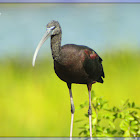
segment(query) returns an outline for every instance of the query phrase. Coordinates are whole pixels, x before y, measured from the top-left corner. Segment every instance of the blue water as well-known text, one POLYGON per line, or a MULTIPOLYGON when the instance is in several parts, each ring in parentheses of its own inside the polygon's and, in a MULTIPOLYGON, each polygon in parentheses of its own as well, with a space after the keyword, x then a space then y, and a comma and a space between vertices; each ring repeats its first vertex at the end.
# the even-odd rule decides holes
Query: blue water
MULTIPOLYGON (((86 45, 90 47, 99 53, 101 53, 110 50, 114 51, 122 49, 140 49, 140 4, 0 4, 0 57, 5 56, 17 55, 30 56, 32 57, 36 47, 45 32, 46 28, 46 24, 52 20, 58 20, 62 28, 62 44, 72 43, 77 44, 86 45)), ((50 54, 50 40, 47 40, 40 51, 39 55, 44 55, 48 52, 50 54)))

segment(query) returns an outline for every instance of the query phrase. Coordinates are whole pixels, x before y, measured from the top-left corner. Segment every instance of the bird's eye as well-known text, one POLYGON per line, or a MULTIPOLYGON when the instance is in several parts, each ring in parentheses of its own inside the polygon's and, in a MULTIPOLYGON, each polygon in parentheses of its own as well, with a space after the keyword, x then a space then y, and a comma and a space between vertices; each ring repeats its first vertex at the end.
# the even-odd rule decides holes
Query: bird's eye
POLYGON ((55 29, 55 26, 53 26, 51 27, 49 28, 53 30, 55 29))
POLYGON ((56 29, 55 28, 55 26, 50 26, 52 27, 47 27, 47 29, 52 30, 56 29))

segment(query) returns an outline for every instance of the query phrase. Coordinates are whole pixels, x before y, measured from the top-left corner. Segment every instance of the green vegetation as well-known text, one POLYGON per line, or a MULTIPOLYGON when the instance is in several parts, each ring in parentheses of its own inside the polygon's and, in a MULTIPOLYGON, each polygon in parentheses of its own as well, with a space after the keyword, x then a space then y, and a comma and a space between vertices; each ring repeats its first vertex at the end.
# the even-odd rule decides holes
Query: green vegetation
MULTIPOLYGON (((24 60, 17 56, 13 58, 6 57, 0 60, 0 124, 0 136, 69 136, 70 124, 70 99, 67 87, 65 83, 58 78, 54 72, 53 66, 53 62, 52 58, 42 58, 42 59, 38 56, 35 67, 32 67, 32 55, 29 59, 24 57, 24 60)), ((139 52, 127 51, 122 51, 120 52, 113 52, 101 54, 100 55, 103 59, 103 63, 105 74, 104 84, 97 83, 93 85, 92 89, 95 91, 97 96, 99 97, 103 96, 108 102, 109 100, 110 109, 115 106, 120 109, 119 105, 122 100, 130 99, 130 104, 133 100, 137 106, 140 106, 140 101, 139 103, 140 95, 139 93, 140 89, 139 82, 140 84, 140 59, 139 52)), ((82 110, 78 110, 79 105, 84 102, 89 100, 88 99, 87 85, 79 85, 73 84, 72 89, 75 107, 76 109, 75 113, 74 120, 84 120, 78 123, 74 123, 73 136, 78 136, 81 131, 78 127, 83 127, 83 125, 88 123, 88 118, 85 118, 84 114, 86 114, 88 110, 88 107, 83 108, 82 110)), ((111 130, 117 129, 117 131, 114 135, 119 137, 118 131, 120 131, 120 121, 115 121, 116 125, 115 124, 116 128, 111 128, 111 130)), ((104 123, 106 129, 108 127, 106 123, 104 123)), ((89 134, 83 134, 80 136, 84 136, 89 134)), ((111 127, 114 125, 113 123, 111 127)))
MULTIPOLYGON (((114 106, 110 108, 107 101, 105 100, 101 97, 96 97, 93 91, 92 92, 92 107, 94 108, 92 116, 92 120, 93 136, 96 137, 140 137, 140 117, 137 110, 140 110, 140 107, 136 106, 134 101, 132 103, 127 99, 124 103, 123 101, 121 106, 120 104, 119 107, 114 106)), ((86 123, 82 126, 84 127, 80 127, 81 131, 79 134, 81 137, 82 133, 83 135, 89 137, 89 123, 86 123)), ((81 109, 85 107, 88 107, 88 103, 87 100, 85 103, 81 104, 80 103, 79 109, 81 109)), ((85 115, 88 119, 88 114, 86 114, 85 115)))

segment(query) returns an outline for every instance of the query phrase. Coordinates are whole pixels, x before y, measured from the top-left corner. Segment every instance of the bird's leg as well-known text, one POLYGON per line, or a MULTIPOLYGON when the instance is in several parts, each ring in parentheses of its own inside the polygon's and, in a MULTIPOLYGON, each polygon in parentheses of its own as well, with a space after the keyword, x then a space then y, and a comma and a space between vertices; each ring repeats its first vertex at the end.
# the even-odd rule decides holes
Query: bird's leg
POLYGON ((74 115, 75 109, 73 101, 72 93, 71 88, 71 84, 67 83, 69 90, 70 97, 71 109, 71 120, 70 133, 70 138, 72 138, 73 124, 74 115))
POLYGON ((91 117, 92 113, 91 102, 91 90, 92 84, 87 84, 89 95, 89 110, 88 108, 89 121, 90 133, 90 137, 92 140, 92 115, 91 117))

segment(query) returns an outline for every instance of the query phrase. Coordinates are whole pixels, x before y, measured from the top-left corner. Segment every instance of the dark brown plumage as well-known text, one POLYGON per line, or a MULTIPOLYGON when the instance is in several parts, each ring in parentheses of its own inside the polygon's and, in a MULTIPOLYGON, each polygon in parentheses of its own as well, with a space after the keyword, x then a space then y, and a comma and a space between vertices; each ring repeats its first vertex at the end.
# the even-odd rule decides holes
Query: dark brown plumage
POLYGON ((87 84, 97 82, 103 83, 102 76, 104 79, 104 74, 102 64, 102 60, 95 51, 85 46, 76 45, 72 44, 67 44, 63 46, 62 46, 60 50, 60 53, 58 61, 54 60, 54 68, 57 75, 60 79, 68 83, 87 84), (96 55, 93 57, 91 56, 96 55))
POLYGON ((75 109, 74 106, 71 88, 71 84, 73 83, 82 84, 87 84, 89 95, 89 108, 88 112, 89 116, 90 134, 91 139, 92 137, 92 129, 91 116, 92 112, 91 105, 91 90, 92 84, 98 82, 103 83, 104 73, 102 65, 102 60, 96 52, 90 48, 86 46, 71 44, 67 44, 61 47, 61 39, 62 31, 59 23, 58 22, 53 20, 47 24, 47 30, 45 34, 38 45, 33 58, 33 67, 35 64, 35 62, 37 54, 40 48, 50 35, 51 37, 51 44, 52 56, 54 60, 54 68, 55 72, 60 79, 66 82, 69 89, 71 106, 71 122, 70 133, 70 137, 72 137, 73 122, 75 109))

